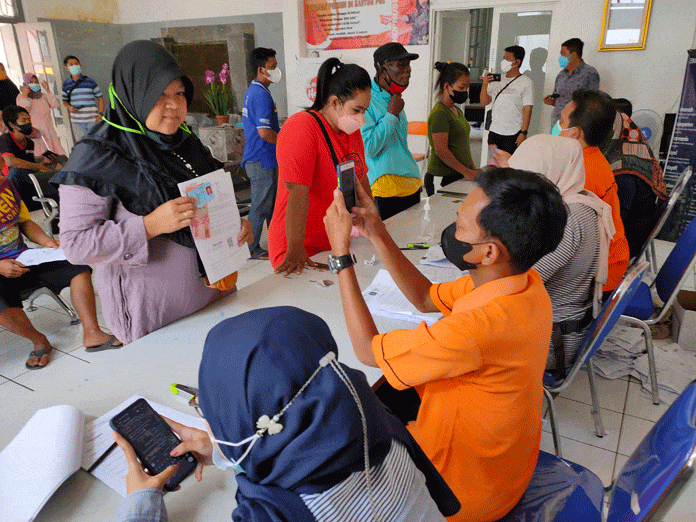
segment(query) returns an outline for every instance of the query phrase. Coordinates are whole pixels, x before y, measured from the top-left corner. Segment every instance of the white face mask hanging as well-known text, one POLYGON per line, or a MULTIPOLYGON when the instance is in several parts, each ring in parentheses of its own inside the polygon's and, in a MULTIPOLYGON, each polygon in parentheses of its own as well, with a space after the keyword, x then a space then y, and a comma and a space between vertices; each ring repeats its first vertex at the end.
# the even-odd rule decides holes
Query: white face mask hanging
POLYGON ((368 437, 366 418, 357 392, 350 379, 338 362, 334 352, 329 352, 319 360, 319 366, 282 410, 277 414, 270 418, 266 415, 262 415, 257 421, 255 434, 237 443, 233 443, 216 439, 211 436, 211 440, 219 444, 235 447, 250 444, 243 454, 235 461, 229 460, 213 443, 213 461, 217 467, 224 470, 232 468, 236 474, 245 472, 240 464, 250 453, 256 441, 266 435, 275 435, 282 431, 283 425, 278 422, 295 400, 307 387, 322 368, 330 365, 348 389, 358 408, 361 419, 363 435, 364 462, 365 468, 364 474, 373 520, 378 521, 374 498, 372 479, 370 471, 368 437))

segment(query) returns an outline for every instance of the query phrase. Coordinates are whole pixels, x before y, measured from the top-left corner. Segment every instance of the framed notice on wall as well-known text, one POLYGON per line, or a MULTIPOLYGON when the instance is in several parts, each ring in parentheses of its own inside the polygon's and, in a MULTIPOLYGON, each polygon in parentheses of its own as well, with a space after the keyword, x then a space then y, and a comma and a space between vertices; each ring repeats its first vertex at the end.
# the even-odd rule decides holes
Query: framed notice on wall
POLYGON ((320 50, 370 48, 375 48, 389 42, 399 42, 405 45, 424 45, 428 43, 429 33, 429 0, 304 0, 306 40, 308 50, 320 50))

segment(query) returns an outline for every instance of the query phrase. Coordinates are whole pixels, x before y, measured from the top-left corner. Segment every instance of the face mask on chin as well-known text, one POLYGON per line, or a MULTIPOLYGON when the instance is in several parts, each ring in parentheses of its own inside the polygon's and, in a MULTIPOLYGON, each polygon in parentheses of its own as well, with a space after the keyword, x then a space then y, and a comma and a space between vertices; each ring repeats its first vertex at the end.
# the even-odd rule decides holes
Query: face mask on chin
POLYGON ((406 85, 399 84, 394 81, 385 66, 385 70, 387 78, 386 80, 388 87, 388 91, 391 95, 403 93, 408 86, 408 82, 406 85))

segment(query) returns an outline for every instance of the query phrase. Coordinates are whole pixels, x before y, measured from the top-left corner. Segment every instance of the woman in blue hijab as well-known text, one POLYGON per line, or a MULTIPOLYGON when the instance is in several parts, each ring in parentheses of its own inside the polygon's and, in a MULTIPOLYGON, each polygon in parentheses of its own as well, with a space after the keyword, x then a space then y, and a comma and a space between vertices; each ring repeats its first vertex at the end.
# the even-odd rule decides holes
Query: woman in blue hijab
MULTIPOLYGON (((236 473, 237 489, 233 520, 249 522, 322 522, 334 520, 374 521, 442 521, 459 510, 460 503, 405 428, 374 395, 362 373, 337 362, 338 349, 326 323, 317 316, 292 307, 278 307, 252 311, 219 323, 207 336, 199 373, 199 406, 209 426, 209 434, 188 428, 179 430, 183 442, 173 452, 193 451, 203 464, 213 464, 236 473)), ((129 514, 138 513, 140 522, 167 520, 161 487, 170 476, 167 471, 153 478, 143 473, 139 481, 129 472, 129 494, 116 520, 129 520, 129 514), (152 517, 143 519, 143 513, 151 513, 152 517)), ((127 443, 119 439, 129 461, 129 468, 134 468, 127 443)))

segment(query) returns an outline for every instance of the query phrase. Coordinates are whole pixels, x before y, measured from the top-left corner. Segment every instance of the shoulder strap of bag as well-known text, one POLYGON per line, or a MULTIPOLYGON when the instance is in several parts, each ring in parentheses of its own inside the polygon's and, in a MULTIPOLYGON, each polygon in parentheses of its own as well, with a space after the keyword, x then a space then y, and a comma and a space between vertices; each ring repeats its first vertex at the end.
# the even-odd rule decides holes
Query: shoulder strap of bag
POLYGON ((494 104, 497 99, 503 91, 517 79, 523 75, 521 73, 520 75, 516 77, 504 86, 497 94, 493 102, 494 104))
POLYGON ((83 82, 86 77, 87 76, 82 75, 74 85, 68 92, 67 96, 67 100, 68 104, 71 104, 71 97, 74 90, 83 82))
POLYGON ((327 144, 331 153, 332 159, 335 166, 338 166, 340 162, 339 161, 331 142, 330 138, 326 129, 321 119, 318 115, 311 111, 307 111, 318 123, 325 138, 327 144))

